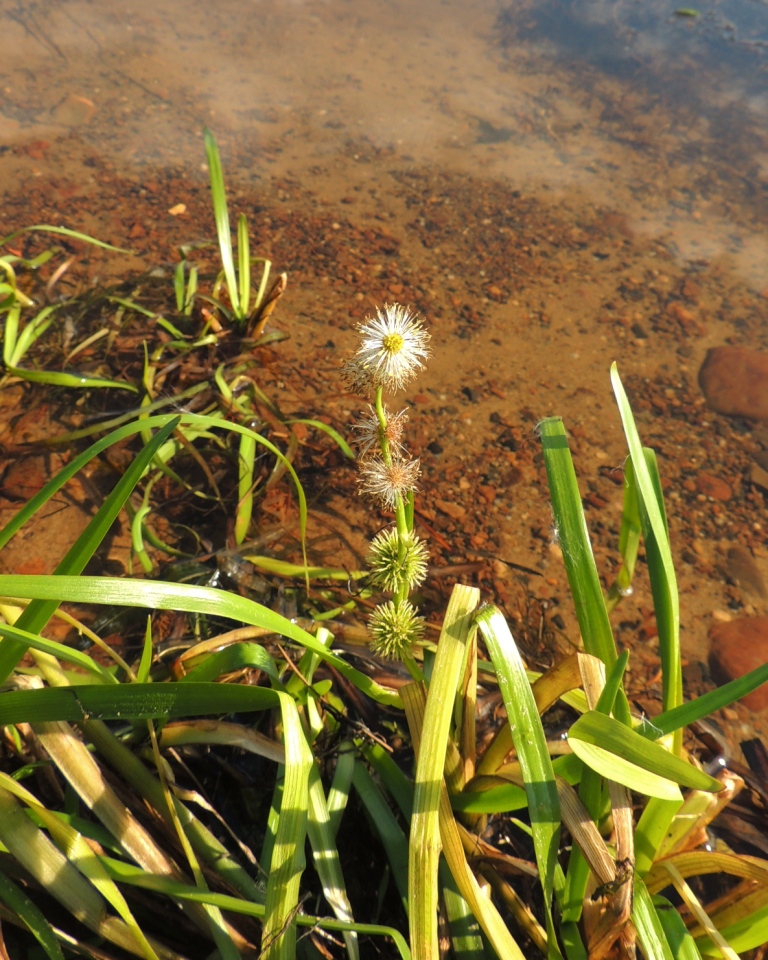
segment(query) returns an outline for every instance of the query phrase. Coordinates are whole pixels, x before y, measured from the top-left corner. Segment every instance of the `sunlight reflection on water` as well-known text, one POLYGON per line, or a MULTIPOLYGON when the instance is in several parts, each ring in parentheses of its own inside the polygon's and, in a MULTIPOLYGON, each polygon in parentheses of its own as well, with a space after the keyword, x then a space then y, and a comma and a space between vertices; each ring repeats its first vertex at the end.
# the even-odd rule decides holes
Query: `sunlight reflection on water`
POLYGON ((768 193, 766 2, 739 0, 696 4, 697 17, 676 15, 668 3, 618 0, 500 4, 486 0, 427 0, 417 5, 404 2, 225 2, 213 6, 201 0, 90 4, 76 1, 49 5, 43 20, 32 5, 4 11, 0 55, 7 66, 0 118, 0 138, 6 149, 18 143, 56 139, 88 144, 138 171, 175 163, 200 168, 200 127, 212 125, 226 150, 235 153, 244 183, 268 176, 292 176, 312 185, 316 168, 334 164, 341 179, 360 142, 392 153, 393 164, 423 164, 505 180, 530 191, 569 191, 625 212, 635 234, 653 237, 672 232, 670 243, 685 260, 729 256, 752 285, 761 290, 767 249, 763 234, 768 193))

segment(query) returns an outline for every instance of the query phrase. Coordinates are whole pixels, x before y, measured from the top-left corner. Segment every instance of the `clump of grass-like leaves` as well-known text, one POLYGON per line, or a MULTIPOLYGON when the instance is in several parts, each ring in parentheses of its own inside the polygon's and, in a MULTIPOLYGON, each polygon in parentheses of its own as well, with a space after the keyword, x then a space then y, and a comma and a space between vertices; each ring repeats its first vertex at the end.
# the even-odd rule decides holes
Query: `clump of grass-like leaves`
POLYGON ((699 846, 700 832, 738 790, 739 779, 724 769, 712 778, 683 750, 682 728, 768 681, 768 666, 687 704, 682 697, 677 593, 661 489, 654 454, 642 447, 617 370, 612 377, 630 452, 625 484, 622 590, 643 537, 657 618, 663 678, 663 712, 649 723, 633 715, 622 683, 629 655, 618 655, 587 531, 564 427, 557 418, 539 425, 553 507, 584 648, 539 677, 528 672, 501 612, 479 604, 479 590, 457 585, 449 601, 436 651, 425 646, 420 629, 403 629, 397 614, 415 622, 408 591, 423 576, 424 554, 413 548, 413 470, 402 472, 404 440, 382 403, 387 365, 410 341, 426 355, 423 328, 404 325, 360 329, 380 340, 362 345, 351 371, 353 382, 373 387, 368 477, 362 487, 395 513, 395 526, 372 550, 375 582, 390 596, 387 616, 373 613, 374 638, 384 653, 404 656, 414 679, 397 692, 373 680, 334 649, 334 635, 322 624, 301 625, 252 600, 212 587, 150 579, 84 576, 83 571, 116 518, 180 429, 202 432, 222 425, 208 416, 151 414, 120 427, 72 461, 0 533, 1 549, 77 470, 110 445, 141 432, 145 444, 52 576, 0 576, 0 724, 6 729, 0 786, 0 899, 3 918, 32 935, 46 957, 249 958, 273 960, 362 955, 363 940, 374 939, 378 953, 437 960, 440 917, 453 957, 632 957, 637 948, 650 960, 735 954, 768 940, 768 862, 699 846), (229 625, 221 634, 193 643, 170 667, 158 653, 150 619, 138 662, 124 662, 92 632, 80 628, 101 651, 99 658, 43 636, 63 602, 199 615, 229 625), (186 749, 219 751, 223 745, 253 754, 273 769, 256 851, 198 790, 180 789, 181 757, 186 749), (346 831, 356 829, 346 808, 353 792, 380 838, 409 930, 379 924, 375 901, 358 904, 338 850, 346 831), (370 701, 393 717, 402 710, 415 756, 415 770, 399 768, 382 743, 355 721, 354 703, 370 701), (509 720, 485 751, 477 754, 476 709, 478 683, 498 684, 509 720), (512 857, 482 838, 487 815, 503 816, 532 837, 533 861, 512 857), (687 878, 717 871, 743 881, 711 906, 699 901, 687 878), (560 699, 578 712, 566 742, 549 743, 542 715, 560 699), (525 901, 512 876, 540 881, 534 901, 525 901), (663 893, 669 887, 686 907, 685 917, 663 893), (326 759, 328 738, 336 738, 335 763, 326 759), (491 660, 477 658, 481 638, 491 660))
MULTIPOLYGON (((270 285, 271 261, 262 257, 251 257, 248 224, 245 214, 239 214, 237 228, 237 263, 234 254, 231 235, 229 213, 222 167, 217 143, 211 131, 205 129, 205 145, 208 163, 212 197, 222 268, 215 283, 212 301, 228 320, 249 337, 258 338, 262 332, 267 319, 286 287, 287 276, 284 272, 270 285), (261 264, 261 276, 256 292, 252 295, 252 267, 261 264), (228 293, 229 307, 222 302, 221 293, 224 289, 228 293)), ((177 303, 185 305, 194 294, 197 276, 191 271, 184 294, 183 269, 176 274, 177 303)))
MULTIPOLYGON (((215 138, 209 130, 204 131, 221 267, 211 279, 192 258, 193 245, 183 246, 171 289, 152 275, 109 289, 89 289, 68 295, 61 292, 62 278, 69 273, 75 258, 61 259, 62 251, 53 246, 33 256, 22 256, 23 239, 43 235, 90 244, 108 251, 130 253, 68 228, 42 225, 15 231, 0 240, 0 319, 4 370, 0 387, 20 381, 54 387, 123 390, 140 398, 122 413, 103 414, 97 409, 81 428, 48 440, 50 444, 67 445, 120 428, 140 416, 146 418, 186 405, 198 415, 182 419, 154 456, 147 481, 142 485, 140 505, 129 502, 135 559, 148 574, 157 566, 157 557, 202 554, 196 530, 182 542, 165 542, 152 527, 155 482, 171 479, 185 495, 224 505, 220 486, 224 472, 235 473, 237 493, 232 539, 236 548, 249 539, 255 500, 288 473, 298 494, 300 536, 305 537, 306 505, 293 465, 300 445, 293 423, 259 385, 259 360, 253 349, 283 339, 283 333, 263 331, 287 285, 286 273, 271 278, 271 261, 251 256, 247 220, 242 214, 238 221, 238 254, 235 266, 222 167, 215 138), (180 454, 192 454, 207 483, 208 491, 174 468, 180 454), (251 273, 255 265, 261 265, 261 278, 252 295, 251 273), (91 371, 108 369, 110 363, 121 372, 109 377, 91 371), (275 431, 289 438, 284 447, 270 437, 275 431), (271 469, 266 469, 262 453, 273 456, 271 469), (206 292, 205 278, 213 280, 206 292)), ((333 428, 318 420, 303 420, 301 424, 325 432, 349 458, 353 452, 333 428)), ((146 441, 152 434, 147 424, 141 434, 146 441)))
MULTIPOLYGON (((137 387, 129 383, 65 371, 39 369, 22 363, 32 348, 62 316, 64 303, 54 302, 41 306, 22 289, 17 275, 20 268, 29 272, 36 272, 53 258, 55 249, 48 249, 29 259, 8 249, 10 243, 29 233, 43 233, 88 243, 106 250, 124 253, 128 252, 71 229, 49 225, 34 225, 14 232, 0 239, 0 319, 2 334, 4 375, 0 381, 0 387, 6 384, 9 378, 18 378, 29 382, 69 388, 109 388, 137 392, 137 387)), ((69 268, 71 261, 61 262, 47 284, 49 293, 57 281, 69 268)), ((76 350, 69 354, 75 356, 76 350)))

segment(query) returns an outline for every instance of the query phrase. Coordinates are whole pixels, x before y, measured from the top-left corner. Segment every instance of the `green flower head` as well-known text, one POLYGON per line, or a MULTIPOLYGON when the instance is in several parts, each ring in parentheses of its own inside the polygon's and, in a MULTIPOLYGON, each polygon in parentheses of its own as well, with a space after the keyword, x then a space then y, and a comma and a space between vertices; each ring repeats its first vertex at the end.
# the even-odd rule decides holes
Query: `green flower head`
POLYGON ((397 607, 392 600, 376 607, 369 621, 369 630, 371 634, 371 650, 383 658, 393 660, 401 660, 411 655, 411 647, 422 637, 424 629, 424 620, 416 614, 416 610, 409 601, 402 601, 397 607))
POLYGON ((368 561, 372 582, 390 593, 396 593, 403 585, 411 590, 423 582, 427 573, 428 550, 425 543, 415 536, 401 538, 396 528, 392 528, 378 534, 371 543, 368 561))

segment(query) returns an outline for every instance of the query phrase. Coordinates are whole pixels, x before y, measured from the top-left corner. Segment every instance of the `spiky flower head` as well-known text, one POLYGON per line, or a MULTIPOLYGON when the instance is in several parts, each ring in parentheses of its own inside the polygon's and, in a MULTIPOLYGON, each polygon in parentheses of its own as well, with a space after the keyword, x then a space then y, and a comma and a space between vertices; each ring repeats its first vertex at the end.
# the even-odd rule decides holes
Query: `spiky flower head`
POLYGON ((380 456, 371 456, 360 464, 359 482, 361 495, 367 496, 384 506, 394 509, 400 497, 404 498, 409 492, 415 489, 420 470, 419 460, 407 460, 393 456, 389 465, 380 456))
POLYGON ((424 620, 416 614, 416 610, 409 601, 402 601, 397 607, 393 601, 388 601, 376 607, 369 621, 369 630, 371 634, 371 651, 385 659, 400 660, 411 655, 411 647, 422 637, 424 629, 424 620))
POLYGON ((377 310, 375 316, 366 319, 358 325, 361 341, 355 356, 344 365, 345 375, 355 391, 364 394, 381 386, 386 390, 394 392, 404 387, 423 366, 429 355, 428 343, 431 338, 424 328, 423 322, 416 312, 399 304, 385 304, 383 308, 377 310))
MULTIPOLYGON (((354 442, 360 446, 360 458, 364 459, 371 450, 378 452, 381 446, 381 425, 374 406, 369 405, 370 414, 363 417, 352 426, 358 434, 354 442)), ((404 427, 409 415, 405 409, 392 415, 384 406, 386 424, 384 435, 388 442, 390 453, 394 455, 401 455, 405 452, 402 442, 404 427)))
POLYGON ((395 593, 403 584, 410 590, 422 583, 427 575, 428 550, 425 543, 415 536, 401 538, 396 528, 391 528, 378 534, 371 543, 368 561, 372 582, 390 593, 395 593))

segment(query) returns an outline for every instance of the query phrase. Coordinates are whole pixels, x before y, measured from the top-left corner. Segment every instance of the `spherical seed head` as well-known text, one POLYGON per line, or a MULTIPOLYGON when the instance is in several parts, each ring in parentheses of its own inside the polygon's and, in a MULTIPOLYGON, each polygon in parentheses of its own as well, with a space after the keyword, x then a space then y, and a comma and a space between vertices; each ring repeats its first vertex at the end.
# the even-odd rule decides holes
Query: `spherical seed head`
POLYGON ((427 572, 428 548, 418 537, 412 535, 402 539, 394 527, 378 534, 371 543, 368 561, 372 582, 390 593, 394 593, 404 584, 410 590, 424 582, 427 572))
MULTIPOLYGON (((379 419, 373 406, 369 405, 370 413, 360 419, 357 423, 353 424, 353 428, 358 434, 354 441, 360 448, 360 458, 365 459, 370 451, 377 452, 381 449, 381 428, 379 419)), ((406 409, 391 415, 388 409, 384 407, 386 426, 384 433, 389 445, 391 455, 401 455, 405 452, 402 442, 404 427, 408 419, 408 415, 406 409)))
POLYGON ((416 610, 409 601, 402 601, 397 607, 392 600, 376 607, 369 621, 369 630, 371 634, 371 651, 385 659, 400 660, 411 655, 413 644, 422 638, 425 620, 417 615, 416 610))
POLYGON ((377 310, 375 316, 368 318, 358 325, 361 341, 354 358, 345 364, 345 374, 355 390, 363 394, 380 386, 393 392, 403 388, 423 366, 429 355, 428 343, 431 338, 423 326, 423 322, 416 312, 399 304, 385 304, 383 308, 377 310))
POLYGON ((361 494, 370 498, 389 508, 394 508, 399 497, 404 497, 411 491, 416 489, 416 483, 420 470, 419 460, 405 460, 395 456, 389 465, 380 456, 372 456, 360 463, 359 485, 361 494))

